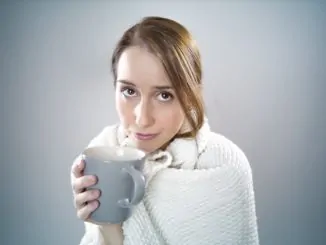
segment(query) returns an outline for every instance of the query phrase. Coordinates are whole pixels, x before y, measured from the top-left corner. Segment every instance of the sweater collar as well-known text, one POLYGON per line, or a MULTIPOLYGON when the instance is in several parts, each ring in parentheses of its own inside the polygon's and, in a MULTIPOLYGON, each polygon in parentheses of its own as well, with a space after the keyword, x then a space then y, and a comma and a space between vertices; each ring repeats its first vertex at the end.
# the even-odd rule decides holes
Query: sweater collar
MULTIPOLYGON (((152 162, 157 162, 161 164, 166 165, 166 167, 170 167, 186 169, 192 169, 196 168, 196 163, 198 158, 206 148, 209 136, 210 128, 207 117, 205 117, 203 125, 198 132, 195 138, 177 138, 172 141, 165 150, 158 150, 148 155, 147 159, 152 162)), ((131 142, 128 139, 121 126, 118 126, 117 135, 117 141, 120 146, 132 146, 131 142)))

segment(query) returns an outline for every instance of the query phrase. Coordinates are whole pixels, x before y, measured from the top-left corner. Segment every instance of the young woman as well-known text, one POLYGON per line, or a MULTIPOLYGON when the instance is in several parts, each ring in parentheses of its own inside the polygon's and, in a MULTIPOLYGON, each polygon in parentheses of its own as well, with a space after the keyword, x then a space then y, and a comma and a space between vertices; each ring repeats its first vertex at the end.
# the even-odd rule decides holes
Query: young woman
POLYGON ((96 183, 95 176, 83 176, 84 163, 78 157, 73 163, 71 177, 77 216, 85 222, 85 232, 80 244, 103 245, 111 244, 158 245, 206 245, 221 244, 230 245, 234 244, 249 245, 259 243, 255 205, 255 200, 251 168, 245 155, 236 145, 222 135, 212 132, 205 116, 202 94, 202 71, 200 54, 195 41, 185 27, 173 20, 160 17, 146 17, 126 31, 116 46, 112 59, 112 69, 114 81, 116 109, 120 120, 118 124, 105 127, 90 143, 89 146, 104 145, 129 145, 147 152, 149 157, 145 164, 144 172, 147 182, 146 193, 142 202, 136 206, 132 216, 122 224, 94 224, 87 218, 98 206, 99 191, 84 191, 84 189, 96 183))

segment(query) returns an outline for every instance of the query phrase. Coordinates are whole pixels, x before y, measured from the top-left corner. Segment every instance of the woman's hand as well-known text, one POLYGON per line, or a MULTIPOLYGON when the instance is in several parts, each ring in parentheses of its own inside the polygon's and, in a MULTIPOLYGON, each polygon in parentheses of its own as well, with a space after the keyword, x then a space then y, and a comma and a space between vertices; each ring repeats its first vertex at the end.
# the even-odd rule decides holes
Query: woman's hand
POLYGON ((99 207, 99 203, 98 199, 100 195, 100 191, 96 189, 92 190, 85 191, 85 188, 91 187, 92 185, 96 184, 97 180, 95 176, 90 175, 84 176, 83 172, 85 167, 85 164, 81 157, 78 157, 73 164, 71 170, 71 185, 73 190, 74 198, 74 204, 77 210, 77 216, 81 219, 87 222, 91 223, 96 224, 98 228, 104 243, 102 244, 123 245, 123 233, 122 228, 120 224, 104 224, 98 223, 89 219, 91 213, 99 207))
POLYGON ((100 195, 100 190, 96 189, 86 191, 86 188, 90 187, 96 184, 97 180, 96 176, 88 175, 84 176, 83 172, 85 167, 85 164, 81 157, 78 157, 73 164, 71 170, 71 183, 73 191, 74 199, 74 205, 77 211, 77 216, 82 220, 91 222, 89 219, 90 214, 98 208, 99 204, 98 199, 100 195))

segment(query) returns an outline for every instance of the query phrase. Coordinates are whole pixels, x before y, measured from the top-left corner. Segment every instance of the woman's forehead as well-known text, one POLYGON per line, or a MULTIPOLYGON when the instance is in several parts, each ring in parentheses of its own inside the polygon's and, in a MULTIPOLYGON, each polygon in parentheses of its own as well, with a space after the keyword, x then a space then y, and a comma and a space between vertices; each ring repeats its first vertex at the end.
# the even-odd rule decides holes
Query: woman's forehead
POLYGON ((163 66, 159 59, 154 55, 149 52, 145 49, 138 47, 130 47, 123 52, 120 57, 117 67, 117 81, 121 80, 128 81, 133 83, 137 86, 146 84, 154 86, 167 86, 171 84, 166 74, 163 66))

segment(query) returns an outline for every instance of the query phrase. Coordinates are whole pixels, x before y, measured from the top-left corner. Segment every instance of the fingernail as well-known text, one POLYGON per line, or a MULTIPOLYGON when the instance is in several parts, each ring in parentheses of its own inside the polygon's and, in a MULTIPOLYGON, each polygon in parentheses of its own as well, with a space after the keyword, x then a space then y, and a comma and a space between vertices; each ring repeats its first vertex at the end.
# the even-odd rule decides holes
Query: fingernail
POLYGON ((93 197, 95 198, 99 196, 99 191, 98 190, 94 190, 93 193, 93 197))
POLYGON ((92 208, 95 208, 93 209, 97 208, 98 204, 98 202, 96 201, 92 203, 92 208))
POLYGON ((99 190, 97 190, 99 198, 101 195, 101 191, 99 190))
POLYGON ((92 180, 95 184, 97 182, 97 178, 98 177, 94 176, 93 175, 92 180))

